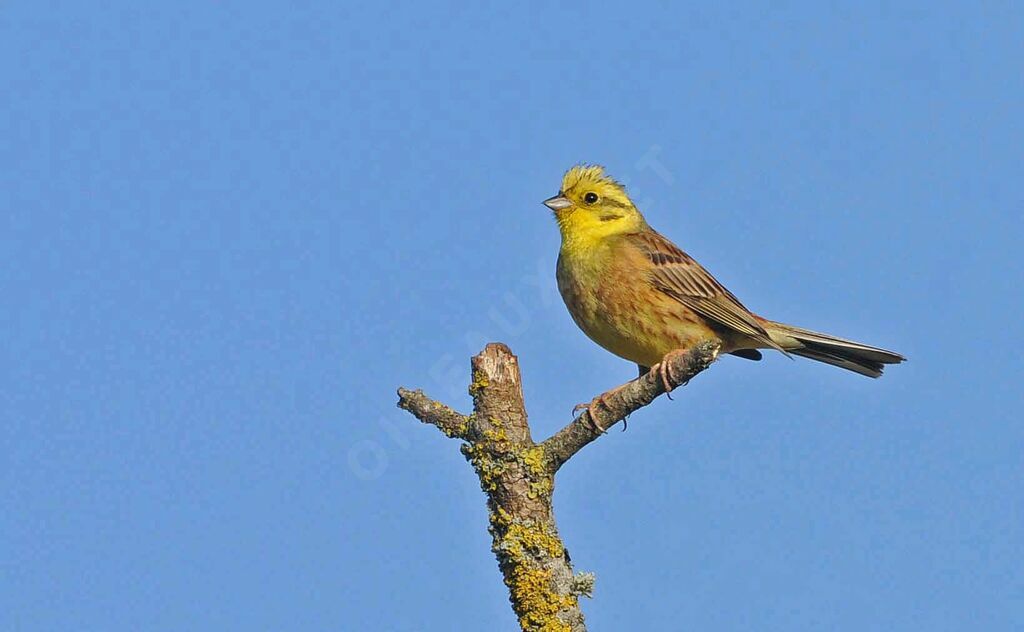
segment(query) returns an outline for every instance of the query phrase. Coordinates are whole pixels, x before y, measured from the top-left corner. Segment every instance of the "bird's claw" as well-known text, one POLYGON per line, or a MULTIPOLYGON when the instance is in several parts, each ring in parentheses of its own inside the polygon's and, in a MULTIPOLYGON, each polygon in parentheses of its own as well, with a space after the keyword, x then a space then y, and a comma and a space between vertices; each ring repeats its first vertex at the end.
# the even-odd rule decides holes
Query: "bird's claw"
POLYGON ((597 434, 604 434, 606 431, 606 427, 602 426, 598 418, 597 411, 598 406, 604 407, 606 411, 612 410, 602 394, 595 397, 591 402, 578 404, 574 407, 573 412, 574 415, 584 409, 588 414, 584 423, 597 434))
POLYGON ((678 386, 684 386, 688 381, 677 383, 677 379, 673 373, 672 365, 676 357, 687 352, 685 349, 678 349, 669 352, 663 358, 652 370, 656 370, 668 399, 672 400, 671 391, 678 386), (675 387, 672 385, 676 383, 675 387))

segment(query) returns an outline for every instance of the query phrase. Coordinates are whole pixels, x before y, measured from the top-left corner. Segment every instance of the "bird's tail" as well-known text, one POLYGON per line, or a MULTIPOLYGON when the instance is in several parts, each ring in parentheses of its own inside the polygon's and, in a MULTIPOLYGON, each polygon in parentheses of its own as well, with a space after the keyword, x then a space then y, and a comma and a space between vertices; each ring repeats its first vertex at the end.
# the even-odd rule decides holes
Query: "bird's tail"
POLYGON ((816 332, 773 321, 764 321, 765 328, 774 342, 790 353, 843 368, 869 377, 876 378, 882 375, 884 364, 899 364, 907 358, 898 353, 826 334, 816 332))

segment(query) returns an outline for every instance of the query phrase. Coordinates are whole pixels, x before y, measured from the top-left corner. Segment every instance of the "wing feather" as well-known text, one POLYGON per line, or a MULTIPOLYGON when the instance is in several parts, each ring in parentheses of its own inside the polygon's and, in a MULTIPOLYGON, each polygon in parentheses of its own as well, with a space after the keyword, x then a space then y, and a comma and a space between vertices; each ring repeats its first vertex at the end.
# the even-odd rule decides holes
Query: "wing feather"
POLYGON ((762 324, 736 297, 723 286, 705 269, 691 257, 660 234, 652 230, 631 234, 626 237, 652 262, 650 280, 656 288, 720 327, 727 328, 747 336, 766 346, 783 351, 769 336, 762 324))

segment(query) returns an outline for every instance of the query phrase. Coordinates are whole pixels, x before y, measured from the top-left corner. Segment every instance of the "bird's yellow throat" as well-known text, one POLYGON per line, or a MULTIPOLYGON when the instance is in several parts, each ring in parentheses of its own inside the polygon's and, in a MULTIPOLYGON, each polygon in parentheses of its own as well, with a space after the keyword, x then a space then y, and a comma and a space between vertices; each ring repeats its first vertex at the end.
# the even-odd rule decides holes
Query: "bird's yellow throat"
POLYGON ((603 217, 587 209, 580 209, 574 207, 555 213, 562 239, 562 249, 573 254, 583 251, 591 251, 600 247, 606 239, 615 235, 636 232, 644 228, 646 223, 640 213, 632 208, 626 213, 603 217))

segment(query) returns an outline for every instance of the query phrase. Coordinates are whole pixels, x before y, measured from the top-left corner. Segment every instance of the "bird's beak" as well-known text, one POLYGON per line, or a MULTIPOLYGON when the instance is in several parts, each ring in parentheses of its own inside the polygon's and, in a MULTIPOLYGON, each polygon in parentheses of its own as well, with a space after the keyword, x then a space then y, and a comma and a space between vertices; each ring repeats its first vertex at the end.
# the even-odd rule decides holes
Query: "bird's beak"
POLYGON ((560 194, 559 194, 545 200, 543 204, 553 211, 558 211, 567 208, 572 205, 572 201, 560 194))

